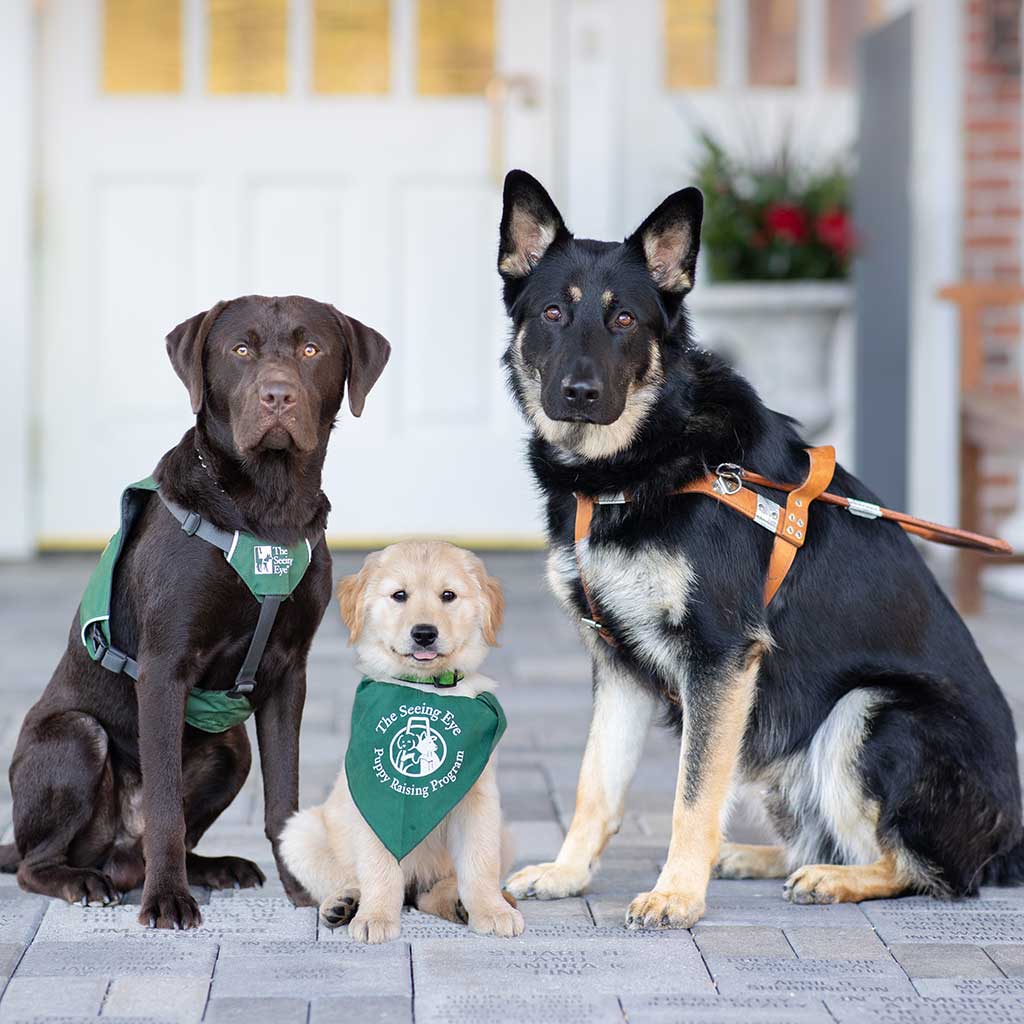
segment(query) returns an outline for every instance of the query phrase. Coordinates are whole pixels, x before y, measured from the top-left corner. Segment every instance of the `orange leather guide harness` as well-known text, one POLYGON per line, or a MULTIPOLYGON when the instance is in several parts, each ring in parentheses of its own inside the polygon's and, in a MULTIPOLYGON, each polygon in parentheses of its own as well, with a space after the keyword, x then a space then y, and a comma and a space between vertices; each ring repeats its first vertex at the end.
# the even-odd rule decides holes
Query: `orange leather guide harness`
MULTIPOLYGON (((764 589, 764 604, 769 604, 781 586, 808 534, 810 506, 814 500, 845 508, 853 515, 866 519, 884 519, 896 522, 906 531, 934 542, 1008 555, 1013 551, 1007 542, 920 519, 867 502, 833 494, 827 491, 837 465, 832 445, 807 449, 810 464, 806 478, 799 484, 776 482, 731 463, 720 464, 715 472, 675 490, 671 494, 702 494, 721 502, 772 533, 774 538, 764 589), (788 494, 785 507, 746 487, 746 482, 788 494)), ((581 585, 591 615, 582 619, 611 646, 618 646, 616 639, 601 622, 584 579, 580 550, 581 543, 588 538, 595 505, 628 503, 631 499, 627 493, 592 498, 576 493, 575 551, 581 585)))

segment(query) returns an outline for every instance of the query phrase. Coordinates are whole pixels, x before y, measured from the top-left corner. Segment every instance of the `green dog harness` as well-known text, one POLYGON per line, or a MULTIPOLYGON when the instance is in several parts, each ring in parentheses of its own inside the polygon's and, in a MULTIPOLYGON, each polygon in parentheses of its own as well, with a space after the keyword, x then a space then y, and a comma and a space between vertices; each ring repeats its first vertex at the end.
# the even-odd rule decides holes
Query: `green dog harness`
MULTIPOLYGON (((358 687, 352 712, 351 733, 345 761, 347 784, 358 811, 383 844, 399 861, 423 841, 473 787, 506 729, 506 718, 496 696, 486 691, 475 697, 441 695, 364 677, 358 687)), ((433 681, 436 687, 453 687, 462 675, 447 673, 433 681)), ((410 676, 409 681, 424 682, 410 676)))
POLYGON ((129 485, 123 492, 120 505, 120 527, 108 543, 86 587, 80 606, 81 640, 91 658, 109 670, 139 679, 139 665, 132 657, 112 644, 110 611, 114 572, 129 536, 145 505, 147 494, 156 493, 187 535, 196 536, 223 551, 225 558, 260 604, 259 619, 233 687, 225 692, 192 688, 186 703, 186 722, 204 732, 218 733, 246 720, 254 710, 248 697, 255 689, 257 671, 281 603, 298 587, 312 559, 312 551, 323 535, 291 546, 273 544, 241 531, 226 531, 206 521, 196 512, 188 511, 163 495, 152 476, 129 485))

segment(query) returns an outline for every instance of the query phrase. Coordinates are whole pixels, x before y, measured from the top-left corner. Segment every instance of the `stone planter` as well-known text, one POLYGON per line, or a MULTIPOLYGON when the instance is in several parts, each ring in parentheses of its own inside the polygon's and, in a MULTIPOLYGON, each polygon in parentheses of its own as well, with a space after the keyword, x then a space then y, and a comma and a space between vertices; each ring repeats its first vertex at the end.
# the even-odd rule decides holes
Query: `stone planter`
POLYGON ((851 288, 843 282, 798 281, 794 282, 747 282, 698 286, 687 301, 698 343, 723 355, 753 383, 768 406, 800 420, 805 437, 816 440, 842 441, 836 434, 849 434, 848 425, 835 421, 848 413, 852 405, 852 376, 841 363, 849 362, 849 318, 842 315, 851 307, 851 288))

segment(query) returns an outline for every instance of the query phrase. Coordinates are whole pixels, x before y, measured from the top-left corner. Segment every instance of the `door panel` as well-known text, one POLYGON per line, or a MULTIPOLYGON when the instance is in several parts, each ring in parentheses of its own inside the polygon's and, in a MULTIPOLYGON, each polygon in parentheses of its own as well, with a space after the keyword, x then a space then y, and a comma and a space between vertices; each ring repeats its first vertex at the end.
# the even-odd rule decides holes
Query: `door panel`
MULTIPOLYGON (((329 301, 383 332, 395 347, 392 362, 357 422, 344 410, 326 465, 324 488, 333 502, 330 537, 355 542, 408 533, 460 534, 472 539, 516 540, 540 535, 537 502, 521 456, 525 431, 504 391, 499 362, 506 334, 494 265, 500 193, 492 168, 492 120, 478 79, 443 88, 451 52, 434 53, 433 95, 420 95, 416 70, 420 0, 392 0, 385 27, 370 3, 353 31, 388 32, 389 91, 316 92, 315 82, 351 83, 351 76, 314 75, 313 54, 344 53, 337 36, 347 24, 318 0, 288 0, 285 93, 219 92, 233 77, 249 90, 253 82, 226 67, 210 77, 210 10, 205 0, 183 0, 181 88, 161 92, 131 91, 131 68, 112 69, 104 56, 104 26, 133 0, 52 0, 42 8, 42 216, 39 528, 43 544, 104 540, 113 527, 117 496, 126 481, 145 475, 190 424, 187 396, 165 357, 163 337, 173 325, 223 298, 246 293, 303 294, 329 301), (317 48, 317 27, 333 36, 317 48)), ((512 91, 500 125, 503 158, 551 179, 553 5, 544 0, 498 0, 492 16, 482 0, 482 29, 466 36, 480 66, 491 32, 496 73, 530 76, 530 101, 512 91)), ((256 29, 227 23, 246 3, 217 0, 227 32, 256 29)), ((473 0, 459 0, 468 18, 475 17, 473 0)), ((225 43, 218 59, 230 63, 231 47, 225 43)))

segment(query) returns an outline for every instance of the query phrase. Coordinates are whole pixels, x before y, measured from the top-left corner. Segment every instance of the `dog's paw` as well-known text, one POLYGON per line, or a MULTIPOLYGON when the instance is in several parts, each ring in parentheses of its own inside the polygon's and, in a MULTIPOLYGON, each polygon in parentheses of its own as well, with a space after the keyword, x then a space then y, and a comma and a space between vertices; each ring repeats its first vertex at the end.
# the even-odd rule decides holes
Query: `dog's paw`
POLYGON ((196 901, 189 892, 177 892, 149 893, 144 890, 138 920, 140 924, 150 928, 184 930, 198 927, 202 921, 202 916, 196 901))
POLYGON ((261 887, 267 881, 264 873, 254 862, 238 857, 231 856, 215 857, 204 857, 192 854, 187 860, 187 873, 190 884, 219 890, 261 887))
POLYGON ((844 902, 855 902, 878 894, 868 891, 860 882, 865 869, 858 871, 857 867, 821 864, 811 864, 799 868, 788 877, 783 887, 783 897, 794 904, 830 904, 844 902))
POLYGON ((468 916, 468 928, 475 933, 483 935, 494 935, 500 937, 512 937, 521 935, 525 929, 524 920, 520 912, 503 902, 480 911, 471 911, 468 916))
POLYGON ((84 907, 102 907, 119 903, 120 896, 108 875, 91 869, 80 869, 71 873, 61 887, 62 895, 69 903, 78 904, 84 907))
POLYGON ((319 909, 320 920, 327 927, 332 930, 343 925, 349 924, 358 909, 359 901, 359 893, 353 890, 345 890, 325 899, 319 909))
POLYGON ((526 867, 513 874, 506 883, 506 889, 515 898, 559 899, 579 895, 590 881, 591 871, 551 862, 526 867))
POLYGON ((361 913, 357 913, 348 926, 349 936, 354 941, 371 944, 377 944, 392 941, 399 937, 401 928, 400 919, 361 913))
POLYGON ((713 877, 724 879, 757 879, 785 877, 785 851, 780 847, 730 843, 723 843, 718 860, 713 870, 713 877))
POLYGON ((626 927, 632 930, 670 928, 691 928, 705 913, 705 901, 702 895, 653 891, 640 894, 632 901, 627 911, 625 921, 626 927))

